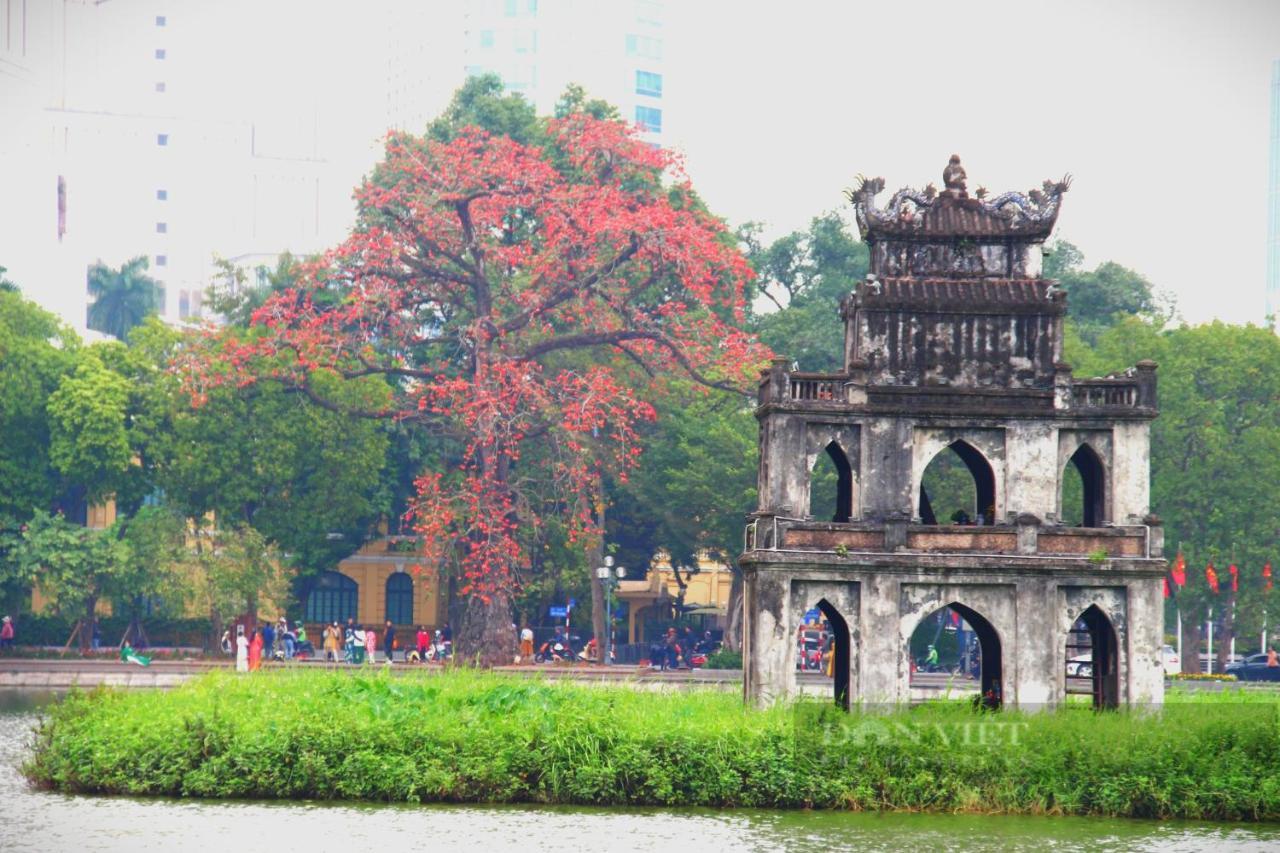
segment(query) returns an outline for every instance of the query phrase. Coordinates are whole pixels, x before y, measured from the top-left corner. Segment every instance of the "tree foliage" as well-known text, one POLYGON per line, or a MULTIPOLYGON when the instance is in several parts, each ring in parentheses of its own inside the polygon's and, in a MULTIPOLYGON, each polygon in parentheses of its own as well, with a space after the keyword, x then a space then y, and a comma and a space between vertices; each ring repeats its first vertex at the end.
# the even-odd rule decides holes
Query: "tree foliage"
POLYGON ((1084 255, 1075 245, 1061 239, 1047 249, 1043 273, 1045 277, 1057 280, 1068 294, 1068 312, 1078 335, 1087 343, 1096 343, 1101 333, 1127 317, 1140 317, 1161 325, 1173 315, 1172 299, 1166 294, 1157 293, 1152 284, 1140 274, 1110 260, 1089 271, 1084 269, 1084 255))
POLYGON ((416 523, 427 544, 426 559, 456 566, 468 612, 459 639, 463 652, 489 664, 510 659, 509 622, 514 572, 528 561, 521 529, 542 525, 540 493, 548 488, 560 495, 571 541, 596 532, 591 503, 602 465, 626 475, 640 451, 635 428, 655 415, 646 397, 674 372, 708 385, 738 390, 747 388, 766 353, 730 321, 745 322, 744 289, 751 272, 720 224, 700 208, 673 155, 649 146, 619 123, 576 114, 539 123, 538 146, 468 126, 421 138, 397 133, 387 139, 385 159, 357 192, 358 224, 350 237, 316 264, 306 265, 300 290, 274 297, 258 312, 251 334, 207 348, 185 373, 196 401, 205 402, 220 386, 271 378, 322 406, 350 414, 411 422, 457 441, 463 450, 450 470, 424 472, 417 484, 416 523), (386 377, 395 395, 386 405, 351 405, 337 397, 346 382, 368 376, 386 377), (533 442, 545 453, 539 471, 525 471, 522 458, 533 442), (327 306, 317 300, 322 292, 338 297, 327 306))
POLYGON ((89 328, 124 340, 131 329, 141 324, 146 317, 163 309, 163 287, 146 273, 149 263, 146 256, 138 256, 126 262, 117 269, 112 269, 99 261, 89 267, 87 277, 88 294, 94 299, 88 308, 87 324, 89 328))

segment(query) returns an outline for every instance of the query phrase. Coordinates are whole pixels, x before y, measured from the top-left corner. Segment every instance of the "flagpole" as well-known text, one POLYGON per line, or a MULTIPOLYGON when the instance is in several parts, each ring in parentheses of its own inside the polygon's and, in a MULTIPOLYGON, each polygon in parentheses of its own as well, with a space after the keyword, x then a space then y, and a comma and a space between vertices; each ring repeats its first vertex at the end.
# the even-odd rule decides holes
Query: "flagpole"
POLYGON ((1208 622, 1207 626, 1208 642, 1208 674, 1212 674, 1214 661, 1213 654, 1213 609, 1211 605, 1208 610, 1208 622))
POLYGON ((1177 631, 1176 636, 1178 658, 1180 662, 1182 659, 1183 651, 1182 628, 1182 618, 1180 608, 1176 608, 1177 620, 1177 631))

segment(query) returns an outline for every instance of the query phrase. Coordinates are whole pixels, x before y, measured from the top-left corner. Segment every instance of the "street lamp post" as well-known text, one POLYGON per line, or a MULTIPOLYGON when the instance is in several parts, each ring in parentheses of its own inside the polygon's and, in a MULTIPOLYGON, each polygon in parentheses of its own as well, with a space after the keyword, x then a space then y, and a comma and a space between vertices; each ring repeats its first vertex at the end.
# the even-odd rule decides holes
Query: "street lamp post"
POLYGON ((627 572, 623 566, 615 566, 613 556, 605 556, 603 566, 596 568, 596 575, 605 589, 606 598, 605 631, 604 643, 601 647, 602 659, 605 665, 611 664, 612 642, 612 591, 621 579, 625 578, 627 572))

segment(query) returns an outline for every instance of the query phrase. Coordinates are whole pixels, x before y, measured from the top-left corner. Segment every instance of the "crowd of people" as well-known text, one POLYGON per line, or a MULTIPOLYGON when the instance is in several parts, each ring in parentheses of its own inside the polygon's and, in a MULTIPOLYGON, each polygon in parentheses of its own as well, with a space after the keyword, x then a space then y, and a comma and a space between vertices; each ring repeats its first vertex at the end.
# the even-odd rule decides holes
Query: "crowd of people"
MULTIPOLYGON (((242 625, 235 626, 234 640, 231 628, 222 637, 223 652, 230 653, 234 648, 237 670, 242 671, 257 671, 265 660, 286 660, 317 657, 317 653, 307 635, 305 625, 300 622, 292 623, 282 617, 276 625, 270 622, 246 631, 242 625)), ((321 659, 326 662, 351 664, 394 663, 396 654, 402 648, 395 625, 388 620, 382 628, 358 624, 350 617, 344 625, 335 620, 324 627, 321 633, 321 659)), ((444 661, 452 655, 452 633, 448 623, 431 633, 424 625, 418 627, 413 644, 401 657, 406 662, 444 661)))
POLYGON ((707 631, 700 637, 696 637, 690 627, 686 626, 680 632, 674 627, 669 628, 662 641, 652 644, 649 650, 650 667, 655 667, 662 671, 684 668, 695 669, 705 665, 707 656, 716 650, 717 646, 711 631, 707 631))

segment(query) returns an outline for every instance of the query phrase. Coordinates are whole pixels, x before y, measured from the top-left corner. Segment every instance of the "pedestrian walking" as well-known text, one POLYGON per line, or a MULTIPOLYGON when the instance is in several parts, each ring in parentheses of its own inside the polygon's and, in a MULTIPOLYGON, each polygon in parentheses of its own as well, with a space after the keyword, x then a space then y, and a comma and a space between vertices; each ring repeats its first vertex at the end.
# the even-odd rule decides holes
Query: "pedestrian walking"
POLYGON ((236 646, 236 668, 237 672, 249 672, 248 657, 249 641, 245 636, 243 630, 243 626, 237 626, 238 630, 235 642, 236 646))
POLYGON ((256 628, 253 633, 253 637, 249 644, 248 655, 248 671, 255 671, 259 670, 261 666, 262 657, 265 644, 264 639, 264 632, 262 628, 256 628))
POLYGON ((415 643, 419 662, 425 662, 427 658, 427 650, 431 642, 431 636, 424 625, 420 625, 417 631, 415 639, 415 643))
POLYGON ((0 649, 11 649, 14 643, 15 635, 15 628, 12 619, 9 615, 5 615, 0 626, 0 649))
POLYGON ((532 663, 534 655, 534 634, 531 628, 526 624, 520 633, 520 650, 521 662, 528 663, 532 663))
POLYGON ((285 660, 291 660, 295 654, 296 646, 296 636, 290 628, 287 620, 281 616, 280 625, 276 634, 281 638, 285 660))
POLYGON ((393 663, 393 654, 395 647, 395 629, 393 624, 390 620, 386 620, 383 639, 383 646, 386 657, 386 663, 389 665, 393 663))
POLYGON ((369 627, 364 631, 365 639, 366 660, 370 664, 376 663, 377 636, 377 632, 373 627, 369 627))
POLYGON ((269 660, 273 653, 276 636, 272 625, 268 620, 258 631, 260 634, 263 647, 263 653, 269 660))

